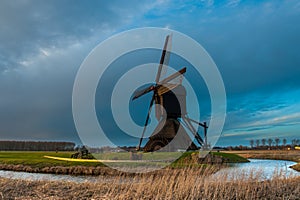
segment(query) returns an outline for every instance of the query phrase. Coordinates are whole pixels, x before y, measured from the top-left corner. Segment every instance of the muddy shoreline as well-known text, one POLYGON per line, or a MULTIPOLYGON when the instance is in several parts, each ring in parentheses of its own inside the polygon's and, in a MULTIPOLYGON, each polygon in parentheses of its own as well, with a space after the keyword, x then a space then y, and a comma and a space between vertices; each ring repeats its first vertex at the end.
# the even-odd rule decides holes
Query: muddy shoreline
MULTIPOLYGON (((84 176, 103 176, 118 177, 116 176, 131 177, 144 175, 151 176, 157 176, 164 175, 164 173, 171 171, 175 173, 181 173, 182 168, 173 168, 169 167, 152 171, 145 173, 134 173, 121 171, 107 167, 103 167, 97 166, 99 167, 75 166, 68 166, 70 167, 62 166, 58 166, 39 168, 23 165, 4 164, 0 164, 0 170, 11 171, 21 172, 36 173, 54 174, 61 175, 84 176)), ((222 168, 227 167, 224 165, 214 165, 210 166, 202 166, 198 167, 190 166, 186 166, 183 171, 187 169, 196 173, 209 172, 211 174, 216 172, 222 168)))
POLYGON ((41 173, 54 174, 75 175, 86 175, 93 176, 104 175, 102 176, 108 175, 112 176, 113 175, 118 175, 122 174, 122 172, 106 167, 76 166, 60 166, 46 167, 40 168, 24 165, 4 164, 0 164, 0 170, 13 171, 25 172, 34 173, 41 173))

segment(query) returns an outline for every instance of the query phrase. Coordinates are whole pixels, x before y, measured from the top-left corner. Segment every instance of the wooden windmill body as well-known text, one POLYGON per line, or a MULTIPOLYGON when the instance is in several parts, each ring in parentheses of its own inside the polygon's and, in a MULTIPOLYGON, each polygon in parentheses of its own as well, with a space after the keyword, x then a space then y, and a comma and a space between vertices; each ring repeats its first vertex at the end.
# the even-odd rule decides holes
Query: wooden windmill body
POLYGON ((168 63, 171 45, 171 35, 167 35, 159 66, 155 82, 156 83, 147 88, 136 92, 133 98, 134 99, 138 98, 146 93, 153 92, 153 93, 144 127, 140 141, 137 147, 138 150, 142 150, 146 152, 158 151, 176 151, 180 149, 188 150, 191 149, 197 149, 197 146, 186 132, 185 127, 194 135, 194 137, 201 147, 207 145, 206 133, 208 128, 205 122, 203 123, 198 122, 187 117, 186 100, 186 90, 182 83, 183 75, 186 71, 185 67, 166 78, 162 80, 160 80, 163 69, 168 63), (156 117, 159 122, 158 125, 153 132, 145 146, 141 148, 142 142, 150 116, 152 106, 155 101, 155 113, 156 117), (203 127, 204 129, 204 141, 196 129, 193 127, 192 122, 203 127), (177 82, 173 80, 179 80, 177 82))

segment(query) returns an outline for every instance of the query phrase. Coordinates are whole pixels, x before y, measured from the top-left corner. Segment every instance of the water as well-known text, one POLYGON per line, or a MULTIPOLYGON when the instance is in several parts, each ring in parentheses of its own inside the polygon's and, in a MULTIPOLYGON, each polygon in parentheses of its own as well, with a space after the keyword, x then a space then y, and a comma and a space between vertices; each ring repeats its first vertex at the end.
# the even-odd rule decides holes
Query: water
MULTIPOLYGON (((300 176, 300 172, 298 172, 290 168, 289 167, 297 163, 291 161, 277 160, 250 159, 249 160, 251 161, 248 163, 242 163, 234 164, 229 168, 222 169, 210 177, 209 176, 209 180, 213 181, 217 181, 248 180, 267 180, 271 178, 278 177, 282 178, 289 177, 300 176)), ((103 183, 108 182, 115 182, 115 177, 101 176, 94 177, 90 176, 83 176, 61 175, 52 174, 32 173, 22 172, 6 171, 0 170, 0 177, 15 179, 30 180, 60 181, 64 181, 81 183, 88 182, 99 182, 103 183)))
POLYGON ((289 167, 297 163, 296 162, 281 160, 277 160, 255 159, 249 159, 250 162, 246 163, 242 163, 234 164, 229 168, 222 169, 212 176, 212 180, 222 180, 226 181, 239 180, 257 180, 261 181, 266 180, 273 178, 287 178, 291 177, 300 176, 300 172, 297 172, 289 167))
POLYGON ((88 182, 96 182, 103 178, 102 181, 105 182, 107 181, 106 178, 102 177, 80 176, 64 175, 50 174, 36 173, 20 172, 12 171, 8 171, 0 170, 0 177, 7 178, 15 179, 28 180, 35 180, 44 181, 42 180, 49 181, 64 181, 81 183, 88 182))

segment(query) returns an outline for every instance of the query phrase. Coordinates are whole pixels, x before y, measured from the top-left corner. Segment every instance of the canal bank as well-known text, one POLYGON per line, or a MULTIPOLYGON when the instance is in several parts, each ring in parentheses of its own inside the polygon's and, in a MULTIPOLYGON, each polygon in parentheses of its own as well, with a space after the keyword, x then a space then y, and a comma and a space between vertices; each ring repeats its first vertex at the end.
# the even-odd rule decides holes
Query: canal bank
MULTIPOLYGON (((229 167, 217 169, 218 168, 209 169, 211 173, 205 172, 206 168, 193 169, 195 173, 202 177, 204 173, 207 178, 211 181, 217 182, 221 180, 224 181, 239 181, 239 179, 253 180, 258 181, 263 181, 270 180, 274 178, 287 178, 300 177, 300 173, 290 168, 290 167, 296 163, 292 161, 278 160, 250 159, 250 162, 242 163, 233 163, 229 164, 229 167), (199 172, 203 171, 201 175, 199 172)), ((131 180, 134 174, 130 176, 123 174, 117 172, 113 174, 99 174, 96 176, 77 176, 64 174, 60 174, 32 173, 19 171, 10 171, 0 170, 0 177, 5 178, 20 180, 49 181, 63 181, 80 183, 85 182, 92 182, 90 183, 99 182, 103 183, 105 182, 109 182, 114 179, 114 177, 121 177, 125 180, 131 180)), ((163 176, 166 172, 168 173, 171 171, 176 171, 180 173, 180 171, 185 171, 185 169, 165 169, 152 173, 146 173, 145 177, 146 176, 163 176)), ((192 169, 188 172, 191 173, 192 169)))
MULTIPOLYGON (((28 173, 20 179, 20 175, 14 177, 10 174, 10 178, 4 178, 0 176, 0 199, 156 199, 251 199, 299 199, 300 193, 300 177, 279 178, 277 177, 264 181, 254 180, 250 177, 244 176, 238 176, 237 169, 234 170, 238 179, 224 179, 224 177, 229 177, 229 173, 225 172, 223 177, 215 177, 215 182, 208 178, 214 176, 209 173, 205 173, 186 168, 179 170, 165 170, 163 174, 157 175, 142 174, 131 177, 122 176, 108 177, 99 176, 97 180, 93 177, 74 177, 79 179, 75 180, 65 175, 59 175, 47 174, 57 179, 38 179, 37 177, 29 179, 25 177, 31 173, 28 173), (84 179, 89 178, 89 180, 84 179)), ((242 163, 237 165, 246 165, 251 163, 242 163)), ((261 161, 255 162, 251 161, 256 165, 261 161)), ((42 176, 38 172, 37 176, 42 176)))
POLYGON ((278 160, 286 160, 296 162, 294 165, 290 166, 293 169, 299 172, 300 172, 300 151, 298 150, 242 150, 240 151, 224 151, 222 152, 227 153, 241 156, 247 159, 259 159, 278 160))
MULTIPOLYGON (((0 152, 0 170, 21 171, 35 173, 48 173, 57 174, 80 175, 112 175, 117 176, 123 173, 119 171, 106 166, 103 162, 85 162, 84 161, 76 162, 62 160, 50 159, 49 156, 52 157, 70 158, 71 153, 40 152, 0 152)), ((180 153, 180 158, 173 163, 159 168, 172 168, 170 169, 182 168, 191 166, 200 167, 203 165, 209 165, 213 164, 218 165, 226 163, 247 162, 247 159, 237 155, 215 152, 211 153, 210 159, 205 159, 203 163, 199 163, 199 152, 186 152, 184 153, 180 153)), ((129 153, 111 153, 104 156, 118 164, 119 161, 123 166, 123 162, 128 160, 129 156, 129 153)), ((132 160, 127 166, 138 166, 148 164, 137 159, 135 164, 132 160)), ((164 162, 151 162, 145 167, 149 167, 153 164, 161 166, 164 162)), ((168 156, 169 152, 163 152, 161 156, 168 156)), ((148 153, 145 157, 155 156, 148 153)))

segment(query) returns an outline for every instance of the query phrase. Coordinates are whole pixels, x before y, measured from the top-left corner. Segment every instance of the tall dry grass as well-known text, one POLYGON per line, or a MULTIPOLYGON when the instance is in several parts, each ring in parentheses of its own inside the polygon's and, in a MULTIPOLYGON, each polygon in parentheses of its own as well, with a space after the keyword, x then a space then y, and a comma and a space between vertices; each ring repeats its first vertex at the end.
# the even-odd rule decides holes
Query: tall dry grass
POLYGON ((177 169, 166 169, 157 173, 139 174, 134 175, 122 174, 116 176, 108 182, 90 183, 76 183, 68 182, 32 181, 0 179, 0 198, 3 199, 299 199, 300 195, 300 177, 296 178, 280 178, 276 176, 272 180, 264 181, 259 181, 254 178, 243 176, 238 180, 234 180, 226 179, 226 175, 213 180, 209 177, 218 169, 214 167, 200 168, 197 169, 193 168, 177 169))

